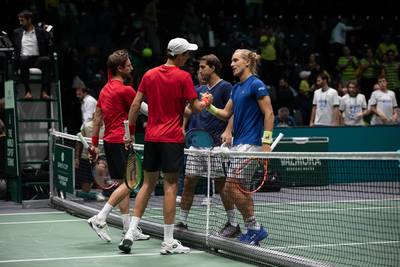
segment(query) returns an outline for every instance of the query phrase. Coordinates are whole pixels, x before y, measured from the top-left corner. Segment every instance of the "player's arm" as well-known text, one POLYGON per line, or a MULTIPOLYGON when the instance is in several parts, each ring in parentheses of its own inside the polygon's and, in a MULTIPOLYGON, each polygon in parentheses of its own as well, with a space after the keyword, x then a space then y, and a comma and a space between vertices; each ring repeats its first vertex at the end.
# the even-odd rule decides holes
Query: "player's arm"
POLYGON ((102 110, 98 107, 97 106, 94 114, 93 117, 93 123, 92 140, 92 144, 90 148, 91 151, 94 151, 91 153, 89 153, 89 159, 91 160, 97 160, 99 153, 98 145, 99 143, 99 135, 100 129, 103 119, 102 110), (92 154, 93 154, 95 158, 94 159, 92 158, 92 154))
POLYGON ((229 120, 227 125, 224 131, 221 136, 221 140, 223 142, 221 143, 232 144, 233 130, 233 125, 234 115, 232 115, 229 120))
POLYGON ((271 150, 270 146, 272 143, 272 133, 274 125, 274 116, 270 97, 268 96, 263 96, 257 100, 260 109, 264 115, 264 131, 263 135, 262 140, 263 151, 267 152, 271 150))
POLYGON ((130 108, 128 117, 129 123, 129 125, 135 125, 139 112, 141 105, 144 99, 144 95, 142 92, 138 92, 132 103, 130 108))
POLYGON ((311 113, 311 116, 309 126, 313 127, 314 125, 315 118, 316 114, 316 105, 313 105, 311 113))
POLYGON ((375 104, 376 105, 371 105, 371 109, 372 113, 376 114, 384 123, 387 123, 389 120, 385 114, 378 109, 377 110, 377 105, 375 104))
POLYGON ((229 99, 224 108, 222 109, 220 109, 212 105, 213 98, 211 94, 204 94, 201 99, 207 103, 208 103, 207 111, 209 112, 218 118, 222 120, 226 121, 232 116, 233 110, 233 104, 232 99, 229 99))
POLYGON ((341 113, 339 109, 339 106, 334 106, 333 109, 334 122, 334 126, 339 126, 341 121, 342 120, 340 120, 342 116, 341 117, 341 113))
POLYGON ((185 128, 186 129, 189 119, 193 112, 191 108, 190 109, 190 105, 187 105, 185 108, 183 118, 183 123, 182 127, 185 132, 185 128))

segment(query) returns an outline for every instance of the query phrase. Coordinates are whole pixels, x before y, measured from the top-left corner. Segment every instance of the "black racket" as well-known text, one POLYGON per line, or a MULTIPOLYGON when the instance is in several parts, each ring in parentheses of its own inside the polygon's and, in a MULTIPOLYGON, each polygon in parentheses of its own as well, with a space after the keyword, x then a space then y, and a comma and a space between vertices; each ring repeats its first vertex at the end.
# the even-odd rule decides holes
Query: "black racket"
MULTIPOLYGON (((97 161, 92 161, 90 162, 92 166, 92 171, 91 171, 94 181, 98 187, 106 191, 111 191, 115 189, 119 186, 119 181, 117 180, 112 179, 109 174, 107 162, 106 162, 105 158, 101 157, 99 157, 97 161)), ((90 149, 89 145, 86 139, 81 135, 83 134, 79 133, 77 135, 81 142, 83 146, 88 152, 92 154, 93 153, 90 149)))
MULTIPOLYGON (((130 143, 126 146, 127 152, 127 162, 124 174, 124 181, 129 190, 133 191, 137 193, 139 190, 142 183, 143 177, 142 172, 141 157, 135 151, 132 144, 130 143)), ((124 126, 125 134, 124 136, 125 142, 129 142, 130 138, 130 132, 129 127, 128 120, 124 120, 124 126)))

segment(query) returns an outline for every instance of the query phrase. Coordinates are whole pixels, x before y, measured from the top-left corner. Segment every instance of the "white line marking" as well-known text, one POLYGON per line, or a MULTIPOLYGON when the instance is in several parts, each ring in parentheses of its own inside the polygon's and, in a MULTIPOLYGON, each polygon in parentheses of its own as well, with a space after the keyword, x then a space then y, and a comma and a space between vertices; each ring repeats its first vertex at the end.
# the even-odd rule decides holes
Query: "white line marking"
MULTIPOLYGON (((98 255, 88 256, 68 257, 44 258, 25 259, 5 260, 1 260, 0 263, 9 263, 28 262, 32 262, 51 261, 72 260, 93 259, 102 258, 106 258, 127 257, 134 257, 153 256, 157 256, 161 254, 159 253, 142 253, 140 254, 126 254, 106 255, 98 255)), ((191 251, 190 254, 206 253, 204 251, 191 251)))
POLYGON ((373 245, 391 244, 395 244, 400 243, 400 241, 398 240, 386 240, 388 241, 384 241, 364 242, 345 243, 331 244, 323 244, 303 245, 297 245, 282 247, 266 247, 269 249, 278 249, 276 250, 283 249, 292 249, 305 248, 324 247, 328 247, 347 246, 354 246, 373 245))
POLYGON ((324 209, 311 209, 291 210, 283 210, 269 211, 265 211, 255 212, 256 214, 271 213, 288 213, 307 212, 340 212, 344 211, 344 212, 348 211, 357 210, 374 210, 389 209, 393 209, 400 208, 400 206, 390 206, 388 207, 366 207, 354 208, 350 208, 324 209))
POLYGON ((85 221, 85 219, 67 219, 65 220, 52 220, 34 221, 29 221, 15 222, 17 221, 11 222, 0 222, 0 225, 9 225, 26 224, 31 224, 48 223, 55 223, 72 222, 85 221))
POLYGON ((23 215, 36 215, 53 214, 65 214, 65 212, 55 211, 53 212, 37 212, 21 213, 10 213, 0 214, 0 216, 6 216, 23 215))
POLYGON ((328 201, 318 201, 312 202, 314 201, 306 202, 308 201, 302 202, 290 202, 284 203, 286 202, 280 203, 255 203, 254 205, 258 206, 259 205, 265 206, 272 205, 293 205, 312 204, 327 204, 344 203, 371 202, 376 202, 395 201, 400 201, 400 198, 396 198, 392 199, 366 199, 352 200, 348 200, 328 201))

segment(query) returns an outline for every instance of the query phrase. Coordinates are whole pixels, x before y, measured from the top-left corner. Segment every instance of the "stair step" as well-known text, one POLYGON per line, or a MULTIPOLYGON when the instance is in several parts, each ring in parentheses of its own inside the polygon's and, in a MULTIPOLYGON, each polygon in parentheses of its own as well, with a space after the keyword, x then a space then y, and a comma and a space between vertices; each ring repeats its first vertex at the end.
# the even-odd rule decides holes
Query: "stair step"
POLYGON ((48 143, 48 140, 22 140, 24 141, 20 141, 17 143, 22 144, 37 143, 48 143))
POLYGON ((47 118, 43 118, 41 119, 19 119, 18 122, 58 122, 58 120, 56 119, 47 118))

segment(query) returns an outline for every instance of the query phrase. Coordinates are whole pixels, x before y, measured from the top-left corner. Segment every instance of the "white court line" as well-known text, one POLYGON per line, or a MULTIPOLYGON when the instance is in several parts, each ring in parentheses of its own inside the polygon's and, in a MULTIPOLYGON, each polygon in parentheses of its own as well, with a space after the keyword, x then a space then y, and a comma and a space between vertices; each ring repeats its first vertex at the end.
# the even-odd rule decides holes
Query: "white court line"
POLYGON ((310 248, 321 247, 330 247, 349 246, 354 246, 373 245, 391 244, 395 244, 400 243, 400 241, 398 240, 386 240, 388 241, 384 241, 364 242, 345 243, 331 244, 323 244, 303 245, 297 245, 281 247, 266 247, 269 249, 277 249, 275 250, 286 249, 310 248))
POLYGON ((355 203, 372 202, 376 202, 395 201, 400 201, 400 198, 395 198, 393 199, 366 199, 352 200, 348 200, 328 201, 314 201, 306 202, 308 201, 302 202, 290 202, 284 203, 286 202, 280 203, 256 203, 253 205, 257 206, 260 205, 264 206, 273 205, 293 205, 312 204, 326 204, 345 203, 355 203))
POLYGON ((11 222, 0 222, 0 225, 10 225, 27 224, 31 224, 48 223, 55 223, 72 222, 85 221, 85 219, 67 219, 65 220, 51 220, 35 221, 31 221, 15 222, 17 221, 11 222))
POLYGON ((6 216, 23 215, 34 215, 51 214, 65 214, 65 212, 57 211, 53 211, 55 212, 37 212, 21 213, 10 213, 0 214, 0 216, 6 216))
MULTIPOLYGON (((126 254, 106 255, 99 255, 87 256, 67 257, 43 258, 24 259, 6 260, 0 260, 0 263, 9 263, 28 262, 32 262, 51 261, 72 260, 92 259, 105 258, 129 257, 136 257, 157 256, 161 254, 159 253, 142 253, 140 254, 126 254)), ((204 251, 191 251, 190 254, 206 253, 204 251)))
POLYGON ((336 211, 340 212, 344 211, 361 210, 376 210, 389 209, 393 209, 400 208, 400 206, 390 206, 388 207, 369 207, 351 208, 347 208, 327 209, 311 209, 291 210, 286 210, 266 211, 259 211, 254 212, 257 214, 270 213, 288 213, 307 212, 336 212, 336 211))

